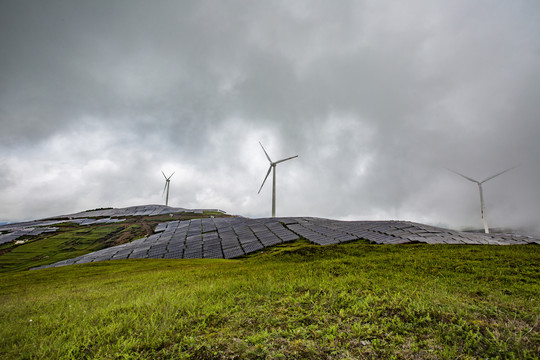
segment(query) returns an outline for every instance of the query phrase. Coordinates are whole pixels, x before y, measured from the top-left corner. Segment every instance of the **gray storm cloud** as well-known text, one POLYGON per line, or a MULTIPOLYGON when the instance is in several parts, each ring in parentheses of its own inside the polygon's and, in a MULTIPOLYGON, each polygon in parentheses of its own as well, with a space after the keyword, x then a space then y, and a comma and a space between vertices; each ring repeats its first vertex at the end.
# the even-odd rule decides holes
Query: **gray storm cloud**
POLYGON ((540 207, 539 167, 540 5, 537 1, 417 1, 408 2, 348 1, 331 2, 169 1, 148 2, 138 1, 3 1, 0 13, 0 221, 14 221, 102 207, 164 202, 162 172, 177 171, 171 182, 169 205, 175 206, 221 208, 230 213, 252 216, 270 216, 270 186, 256 194, 269 165, 257 142, 260 140, 275 159, 298 154, 299 158, 278 166, 278 215, 306 215, 350 219, 403 219, 455 227, 481 227, 477 187, 446 170, 445 166, 480 180, 518 163, 522 166, 484 185, 490 226, 537 226, 540 207))

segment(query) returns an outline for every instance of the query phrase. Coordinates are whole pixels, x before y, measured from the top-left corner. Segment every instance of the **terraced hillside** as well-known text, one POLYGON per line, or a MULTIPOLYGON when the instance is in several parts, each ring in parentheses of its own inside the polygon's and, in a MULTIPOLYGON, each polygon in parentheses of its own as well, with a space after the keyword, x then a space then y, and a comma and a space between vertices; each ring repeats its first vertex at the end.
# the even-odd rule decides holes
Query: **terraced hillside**
POLYGON ((174 208, 157 205, 147 205, 116 209, 95 209, 73 214, 63 215, 50 218, 19 223, 5 224, 0 226, 0 271, 17 271, 50 264, 126 243, 152 235, 156 226, 161 222, 175 220, 186 220, 214 216, 228 216, 221 211, 213 209, 192 209, 174 208))

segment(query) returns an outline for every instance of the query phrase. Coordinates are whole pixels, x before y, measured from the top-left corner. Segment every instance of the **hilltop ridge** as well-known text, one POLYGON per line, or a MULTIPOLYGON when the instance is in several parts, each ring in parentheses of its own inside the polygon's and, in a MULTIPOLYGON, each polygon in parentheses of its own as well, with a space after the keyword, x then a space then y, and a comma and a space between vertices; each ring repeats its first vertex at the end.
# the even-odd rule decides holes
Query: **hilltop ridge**
POLYGON ((31 243, 55 237, 63 238, 55 250, 55 255, 61 255, 55 262, 50 254, 35 254, 34 258, 42 261, 33 268, 52 267, 110 260, 144 258, 171 258, 175 259, 202 258, 217 258, 232 259, 256 252, 272 246, 300 239, 319 245, 328 245, 363 240, 376 244, 386 244, 390 245, 423 243, 428 244, 481 245, 511 245, 540 244, 540 240, 530 236, 511 233, 494 233, 490 234, 458 231, 406 221, 391 220, 387 221, 344 221, 313 217, 249 218, 228 216, 224 211, 216 209, 190 209, 157 205, 141 205, 122 208, 108 208, 94 209, 22 223, 0 225, 0 236, 1 256, 31 243), (71 253, 74 243, 77 248, 88 242, 89 246, 71 253), (91 227, 81 231, 81 226, 91 227))

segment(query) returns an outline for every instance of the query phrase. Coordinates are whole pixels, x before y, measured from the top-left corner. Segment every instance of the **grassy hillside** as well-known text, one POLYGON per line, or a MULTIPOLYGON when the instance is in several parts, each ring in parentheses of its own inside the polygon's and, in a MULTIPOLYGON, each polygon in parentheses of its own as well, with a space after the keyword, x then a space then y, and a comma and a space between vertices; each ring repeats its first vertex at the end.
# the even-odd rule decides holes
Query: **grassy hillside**
POLYGON ((0 246, 0 272, 24 270, 42 265, 48 264, 67 259, 102 249, 116 244, 120 239, 136 237, 143 237, 144 233, 138 224, 106 224, 90 226, 82 226, 72 223, 58 224, 59 231, 51 234, 43 234, 39 236, 27 236, 24 244, 7 243, 0 246))
POLYGON ((155 227, 161 222, 176 220, 185 220, 210 216, 223 217, 229 216, 221 213, 206 212, 202 215, 198 214, 181 213, 171 216, 167 215, 149 216, 127 216, 124 221, 110 224, 79 225, 71 222, 57 224, 58 230, 53 233, 47 233, 37 236, 26 236, 19 239, 27 241, 23 244, 12 242, 0 245, 0 272, 27 270, 31 268, 49 264, 79 256, 112 246, 122 244, 152 234, 155 227))
POLYGON ((428 245, 382 246, 358 242, 335 246, 319 247, 299 241, 236 260, 133 260, 96 263, 32 271, 7 272, 0 275, 0 353, 7 359, 53 358, 162 359, 174 358, 209 359, 305 359, 410 358, 424 359, 487 358, 538 358, 540 351, 540 248, 533 246, 486 246, 428 245))

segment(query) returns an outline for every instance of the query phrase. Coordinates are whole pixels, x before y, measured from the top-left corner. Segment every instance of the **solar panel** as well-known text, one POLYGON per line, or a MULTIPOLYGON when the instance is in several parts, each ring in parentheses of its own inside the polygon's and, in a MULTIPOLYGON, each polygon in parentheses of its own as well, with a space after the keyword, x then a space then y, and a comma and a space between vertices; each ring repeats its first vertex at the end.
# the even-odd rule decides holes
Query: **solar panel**
MULTIPOLYGON (((109 260, 143 258, 166 258, 170 259, 191 258, 222 258, 231 259, 262 250, 267 247, 298 239, 300 236, 318 245, 328 245, 360 239, 364 239, 379 244, 404 244, 413 242, 431 244, 489 244, 493 245, 512 244, 540 244, 540 240, 531 237, 507 234, 464 233, 405 221, 342 221, 305 217, 301 218, 265 218, 261 219, 229 218, 200 219, 164 222, 157 225, 153 235, 75 258, 40 267, 40 268, 109 260)), ((38 235, 46 231, 55 231, 55 228, 38 228, 36 224, 41 222, 28 222, 24 225, 1 227, 10 233, 0 235, 0 244, 25 235, 38 235)), ((167 209, 156 206, 101 211, 107 216, 143 213, 156 213, 167 209)), ((117 219, 89 219, 90 213, 80 213, 76 221, 82 224, 103 223, 117 219)))

